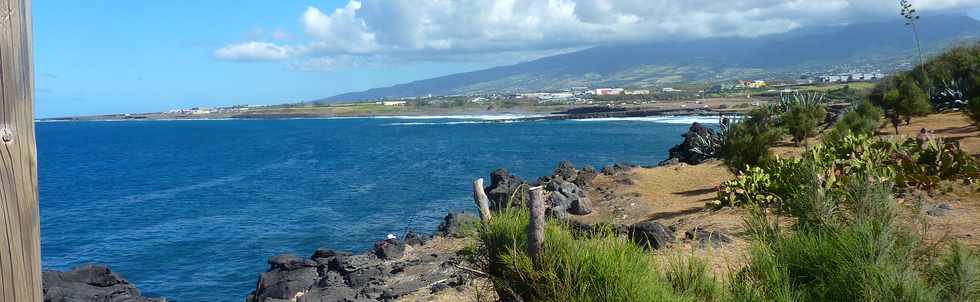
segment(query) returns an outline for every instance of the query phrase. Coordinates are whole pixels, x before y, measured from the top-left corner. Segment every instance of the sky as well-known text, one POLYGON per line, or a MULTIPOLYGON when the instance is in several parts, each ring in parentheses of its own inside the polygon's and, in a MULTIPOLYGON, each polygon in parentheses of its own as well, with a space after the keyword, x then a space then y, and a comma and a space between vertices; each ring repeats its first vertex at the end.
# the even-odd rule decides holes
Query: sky
MULTIPOLYGON (((750 37, 783 32, 814 25, 846 24, 898 16, 898 1, 884 0, 682 0, 339 0, 335 1, 293 0, 123 1, 33 0, 36 116, 47 117, 166 111, 179 108, 290 103, 313 100, 344 93, 529 60, 604 44, 733 36, 750 37)), ((980 17, 980 0, 912 0, 922 15, 955 13, 980 17)))

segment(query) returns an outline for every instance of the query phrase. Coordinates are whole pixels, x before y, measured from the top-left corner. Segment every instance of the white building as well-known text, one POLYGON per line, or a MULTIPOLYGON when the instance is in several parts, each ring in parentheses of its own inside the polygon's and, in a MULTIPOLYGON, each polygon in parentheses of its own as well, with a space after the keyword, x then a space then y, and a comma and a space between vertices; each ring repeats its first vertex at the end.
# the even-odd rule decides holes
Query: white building
POLYGON ((599 88, 594 90, 594 94, 597 95, 619 95, 623 94, 624 90, 625 89, 619 88, 599 88))
POLYGON ((385 106, 403 106, 407 104, 407 102, 405 101, 384 101, 380 103, 385 106))

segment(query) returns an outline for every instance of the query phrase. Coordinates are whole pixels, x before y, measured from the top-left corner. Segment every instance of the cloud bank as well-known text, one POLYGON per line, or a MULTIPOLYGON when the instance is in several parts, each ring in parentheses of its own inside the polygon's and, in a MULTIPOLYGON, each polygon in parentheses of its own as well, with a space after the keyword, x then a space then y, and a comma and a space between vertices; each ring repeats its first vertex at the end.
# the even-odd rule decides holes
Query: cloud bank
MULTIPOLYGON (((472 0, 466 1, 430 0, 350 0, 345 6, 326 11, 310 5, 299 17, 305 37, 295 44, 283 45, 265 41, 248 41, 228 45, 215 51, 214 55, 217 59, 236 61, 270 61, 294 59, 290 66, 298 70, 329 70, 345 65, 374 60, 441 60, 464 57, 479 58, 509 54, 544 55, 584 46, 609 43, 732 36, 750 37, 785 32, 805 26, 842 24, 898 16, 898 3, 893 0, 683 0, 472 0)), ((944 13, 980 6, 980 0, 919 0, 912 3, 923 13, 944 13)))

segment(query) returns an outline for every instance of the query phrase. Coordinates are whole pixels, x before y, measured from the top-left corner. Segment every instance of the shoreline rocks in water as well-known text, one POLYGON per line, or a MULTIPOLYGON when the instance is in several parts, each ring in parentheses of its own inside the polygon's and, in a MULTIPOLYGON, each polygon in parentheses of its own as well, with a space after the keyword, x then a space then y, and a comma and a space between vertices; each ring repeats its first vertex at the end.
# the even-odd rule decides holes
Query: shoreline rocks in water
POLYGON ((468 284, 474 278, 468 273, 458 268, 462 266, 471 266, 463 256, 450 249, 432 247, 431 242, 453 240, 451 235, 459 235, 471 223, 480 221, 470 214, 449 213, 440 229, 440 234, 432 238, 412 232, 406 233, 404 241, 394 238, 377 241, 373 250, 358 254, 336 251, 326 248, 317 249, 310 258, 301 258, 294 255, 278 255, 269 259, 269 269, 260 275, 254 291, 245 299, 249 302, 297 301, 303 302, 354 301, 388 301, 421 291, 435 293, 452 288, 458 289, 468 284))
POLYGON ((166 298, 149 298, 141 296, 139 289, 118 274, 111 271, 106 265, 83 265, 66 272, 56 271, 46 271, 42 273, 42 283, 44 302, 166 302, 166 298))

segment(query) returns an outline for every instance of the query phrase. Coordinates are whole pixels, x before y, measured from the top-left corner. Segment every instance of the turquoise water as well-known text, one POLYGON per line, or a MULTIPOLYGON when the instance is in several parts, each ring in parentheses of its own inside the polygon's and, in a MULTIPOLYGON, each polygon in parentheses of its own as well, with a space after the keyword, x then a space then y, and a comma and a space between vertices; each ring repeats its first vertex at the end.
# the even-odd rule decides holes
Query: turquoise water
POLYGON ((164 296, 174 301, 242 301, 266 266, 267 257, 288 251, 305 256, 320 246, 357 251, 369 249, 373 241, 389 233, 402 234, 408 230, 433 232, 446 211, 473 211, 470 182, 501 166, 529 180, 550 173, 561 159, 598 166, 619 162, 652 165, 664 159, 669 148, 679 142, 690 121, 656 118, 499 123, 488 121, 489 117, 437 118, 389 118, 90 122, 54 122, 37 124, 43 267, 47 269, 66 269, 89 261, 108 264, 151 296, 164 296))

